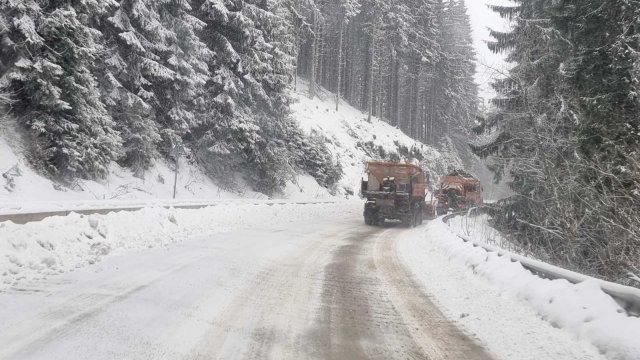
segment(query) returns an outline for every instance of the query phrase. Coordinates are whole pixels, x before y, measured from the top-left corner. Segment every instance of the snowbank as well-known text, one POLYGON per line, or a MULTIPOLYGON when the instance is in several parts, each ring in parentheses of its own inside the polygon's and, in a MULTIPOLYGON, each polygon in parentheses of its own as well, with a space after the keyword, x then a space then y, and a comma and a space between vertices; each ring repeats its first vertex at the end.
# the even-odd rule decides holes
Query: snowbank
POLYGON ((608 295, 601 290, 597 282, 589 281, 577 284, 573 284, 565 280, 547 280, 534 275, 523 267, 519 262, 514 262, 493 252, 489 252, 468 242, 464 242, 451 232, 443 221, 437 220, 429 224, 427 237, 450 258, 460 262, 471 268, 475 273, 484 277, 501 290, 529 303, 543 319, 547 320, 555 327, 559 327, 570 331, 580 338, 591 342, 610 359, 640 359, 640 318, 627 316, 622 308, 608 295))
POLYGON ((466 216, 457 216, 450 219, 447 223, 448 227, 453 233, 467 236, 480 242, 487 245, 496 246, 500 248, 511 252, 515 252, 526 256, 530 255, 523 249, 502 236, 503 235, 489 224, 490 215, 482 213, 478 214, 473 213, 466 216))
POLYGON ((125 251, 132 251, 175 243, 189 236, 231 231, 230 229, 248 228, 257 223, 268 223, 276 226, 285 225, 292 221, 312 221, 320 216, 337 216, 340 207, 333 204, 312 204, 304 205, 283 203, 277 204, 244 204, 235 202, 194 210, 152 207, 134 212, 124 212, 85 216, 74 213, 64 217, 51 217, 39 222, 17 225, 10 222, 0 222, 0 289, 18 286, 28 280, 37 280, 52 275, 69 271, 98 261, 104 256, 125 251))

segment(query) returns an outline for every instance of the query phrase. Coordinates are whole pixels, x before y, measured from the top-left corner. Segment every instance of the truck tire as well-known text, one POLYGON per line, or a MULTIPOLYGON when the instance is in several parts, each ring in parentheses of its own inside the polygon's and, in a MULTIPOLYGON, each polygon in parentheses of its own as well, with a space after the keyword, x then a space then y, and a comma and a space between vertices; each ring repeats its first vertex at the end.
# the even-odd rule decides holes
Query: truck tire
POLYGON ((409 214, 404 218, 403 219, 403 225, 406 227, 410 228, 415 226, 415 215, 412 209, 409 214))

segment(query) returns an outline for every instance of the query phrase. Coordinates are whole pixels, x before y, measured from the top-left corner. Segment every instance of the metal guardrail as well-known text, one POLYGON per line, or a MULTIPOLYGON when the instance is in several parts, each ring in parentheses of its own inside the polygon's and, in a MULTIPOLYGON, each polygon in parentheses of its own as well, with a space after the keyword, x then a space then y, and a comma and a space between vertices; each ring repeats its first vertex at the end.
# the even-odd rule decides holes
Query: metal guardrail
MULTIPOLYGON (((583 282, 589 280, 597 282, 602 290, 611 297, 632 316, 640 316, 640 289, 611 282, 585 275, 549 264, 507 251, 498 247, 486 244, 461 234, 455 234, 464 241, 468 242, 489 252, 494 252, 501 256, 506 256, 513 262, 519 262, 524 268, 541 277, 551 279, 564 279, 574 284, 583 282)), ((447 215, 442 218, 443 222, 447 223, 453 217, 465 215, 464 211, 447 215)))
MULTIPOLYGON (((129 206, 105 208, 66 210, 25 213, 5 214, 0 215, 0 223, 8 221, 21 225, 33 222, 38 222, 50 217, 59 216, 67 216, 73 213, 85 215, 99 214, 103 215, 114 212, 119 212, 124 211, 129 212, 138 211, 150 207, 157 207, 181 209, 199 209, 214 206, 222 206, 230 202, 223 202, 218 201, 207 203, 179 205, 181 204, 150 204, 142 206, 129 206)), ((296 204, 301 205, 326 204, 332 204, 336 201, 309 201, 287 202, 279 200, 271 201, 247 202, 241 202, 242 205, 267 205, 271 206, 276 205, 296 204)))

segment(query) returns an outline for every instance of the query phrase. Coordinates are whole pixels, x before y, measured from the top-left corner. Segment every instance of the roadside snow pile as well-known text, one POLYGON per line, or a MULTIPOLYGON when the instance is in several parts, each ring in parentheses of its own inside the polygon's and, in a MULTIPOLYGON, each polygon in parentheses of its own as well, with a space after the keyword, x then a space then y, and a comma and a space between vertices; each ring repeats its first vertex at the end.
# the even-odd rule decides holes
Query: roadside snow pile
POLYGON ((447 225, 438 219, 430 223, 427 236, 452 259, 462 262, 476 273, 488 279, 500 289, 528 302, 542 317, 553 325, 569 330, 580 338, 590 341, 611 359, 640 359, 640 318, 628 316, 622 308, 608 295, 602 291, 596 281, 587 281, 577 284, 573 284, 563 279, 553 280, 544 279, 534 275, 523 267, 519 262, 513 262, 508 258, 482 249, 460 239, 448 229, 447 225))
POLYGON ((522 249, 503 237, 500 233, 489 224, 489 215, 485 214, 469 214, 465 216, 458 216, 451 218, 448 222, 448 226, 453 233, 467 236, 484 244, 495 246, 508 251, 518 253, 524 255, 529 255, 522 249))
POLYGON ((461 160, 453 149, 441 152, 431 147, 416 141, 404 134, 401 130, 373 117, 371 122, 367 122, 367 115, 343 101, 340 102, 339 110, 335 111, 335 95, 323 89, 319 92, 319 96, 311 100, 308 96, 308 83, 302 80, 298 87, 298 91, 291 94, 295 101, 292 105, 293 117, 298 120, 302 129, 309 134, 314 132, 326 137, 328 141, 327 145, 332 154, 339 160, 344 172, 338 191, 348 194, 358 194, 360 181, 364 172, 364 163, 369 160, 386 160, 390 159, 411 162, 419 162, 430 174, 431 180, 435 180, 436 175, 442 175, 453 169, 459 169, 463 168, 461 160))
POLYGON ((147 208, 134 212, 122 212, 85 216, 74 213, 65 217, 51 217, 39 222, 17 225, 10 222, 0 223, 0 290, 18 286, 27 280, 36 280, 91 264, 110 254, 167 245, 182 241, 185 237, 213 233, 227 232, 233 229, 249 228, 254 224, 267 223, 276 226, 283 226, 294 221, 313 221, 319 218, 339 216, 340 207, 333 204, 313 204, 303 205, 282 203, 284 204, 226 204, 200 209, 183 209, 147 208))

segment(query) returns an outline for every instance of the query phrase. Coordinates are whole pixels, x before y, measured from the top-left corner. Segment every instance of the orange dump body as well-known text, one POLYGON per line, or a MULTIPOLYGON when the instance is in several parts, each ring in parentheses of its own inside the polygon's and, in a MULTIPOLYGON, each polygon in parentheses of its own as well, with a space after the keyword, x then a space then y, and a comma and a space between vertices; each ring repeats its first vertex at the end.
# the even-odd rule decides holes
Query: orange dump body
POLYGON ((419 166, 408 164, 372 161, 367 163, 366 171, 367 177, 361 184, 361 193, 366 199, 363 215, 366 225, 382 225, 389 221, 399 222, 408 226, 416 226, 424 220, 426 207, 425 198, 425 184, 428 178, 419 166))
POLYGON ((483 203, 482 194, 482 187, 480 181, 472 177, 463 175, 449 175, 440 177, 439 185, 437 190, 440 207, 451 202, 451 192, 456 193, 456 195, 462 198, 462 201, 457 201, 456 207, 465 208, 481 205, 483 203))
POLYGON ((368 178, 367 191, 379 191, 383 183, 385 178, 393 178, 396 185, 397 186, 406 188, 412 197, 425 197, 425 188, 426 176, 424 172, 419 166, 408 164, 404 164, 385 162, 368 162, 367 169, 368 178))

